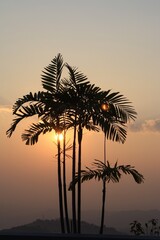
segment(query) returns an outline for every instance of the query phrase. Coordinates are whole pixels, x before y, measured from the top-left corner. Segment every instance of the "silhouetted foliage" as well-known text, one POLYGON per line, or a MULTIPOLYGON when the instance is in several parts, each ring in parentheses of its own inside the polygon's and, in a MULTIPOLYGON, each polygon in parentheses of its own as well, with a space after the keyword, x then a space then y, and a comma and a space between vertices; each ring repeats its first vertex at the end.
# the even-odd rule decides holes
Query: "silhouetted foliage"
POLYGON ((152 219, 150 220, 142 225, 143 224, 137 221, 136 220, 131 223, 130 224, 130 232, 134 234, 135 235, 144 235, 155 236, 159 236, 160 234, 160 227, 158 219, 152 219))
MULTIPOLYGON (((99 160, 95 160, 92 165, 95 167, 93 168, 86 167, 86 170, 82 170, 81 172, 80 179, 79 179, 79 175, 80 174, 76 173, 74 181, 70 183, 69 190, 72 190, 73 186, 78 183, 79 180, 82 182, 84 182, 93 179, 97 179, 98 181, 102 180, 104 187, 103 185, 102 198, 102 210, 101 217, 100 234, 104 233, 103 232, 104 222, 104 210, 106 195, 106 181, 108 184, 111 180, 114 183, 116 183, 120 181, 122 174, 131 175, 135 181, 135 182, 139 184, 143 182, 145 180, 144 179, 143 175, 138 172, 135 168, 130 165, 119 165, 118 167, 117 162, 116 162, 112 168, 108 160, 106 164, 105 163, 99 160)), ((139 229, 141 227, 138 225, 136 225, 137 229, 139 229)), ((137 233, 139 233, 138 230, 137 231, 137 233)), ((135 228, 136 227, 132 228, 135 229, 135 228)))
MULTIPOLYGON (((86 76, 77 69, 64 62, 61 54, 57 54, 48 66, 46 66, 42 72, 41 79, 43 90, 35 93, 29 93, 18 99, 13 106, 13 115, 15 116, 10 127, 6 133, 8 137, 11 137, 17 126, 21 121, 29 117, 36 116, 38 117, 38 122, 30 124, 32 125, 22 133, 22 140, 28 145, 33 145, 38 142, 39 136, 53 130, 57 133, 63 132, 66 134, 68 129, 73 129, 72 160, 72 182, 78 181, 77 208, 77 218, 76 215, 76 198, 75 183, 72 187, 72 209, 73 231, 77 233, 77 221, 79 234, 81 230, 81 185, 82 177, 85 177, 84 173, 81 169, 81 164, 83 132, 84 128, 90 131, 103 131, 107 139, 118 142, 123 143, 125 142, 127 134, 127 125, 128 121, 136 119, 136 112, 128 99, 118 92, 111 92, 111 90, 104 91, 100 88, 90 83, 86 76), (78 143, 77 153, 78 157, 78 170, 76 176, 76 143, 78 143), (68 75, 67 77, 63 77, 63 69, 67 69, 68 75), (107 112, 102 106, 102 105, 107 103, 107 112)), ((59 206, 62 232, 65 232, 65 228, 63 212, 63 199, 65 208, 67 232, 69 232, 69 221, 67 215, 67 204, 65 168, 65 154, 66 146, 64 142, 63 147, 63 151, 58 140, 57 145, 58 178, 59 190, 59 206), (63 183, 64 187, 62 192, 61 160, 62 154, 63 152, 63 183)), ((120 165, 118 171, 123 173, 132 175, 136 182, 138 182, 138 174, 135 169, 130 168, 130 164, 124 167, 120 165)), ((101 173, 100 178, 107 179, 107 171, 104 166, 97 162, 97 167, 104 170, 103 174, 101 173)), ((112 171, 110 176, 112 181, 116 181, 120 176, 112 171)))

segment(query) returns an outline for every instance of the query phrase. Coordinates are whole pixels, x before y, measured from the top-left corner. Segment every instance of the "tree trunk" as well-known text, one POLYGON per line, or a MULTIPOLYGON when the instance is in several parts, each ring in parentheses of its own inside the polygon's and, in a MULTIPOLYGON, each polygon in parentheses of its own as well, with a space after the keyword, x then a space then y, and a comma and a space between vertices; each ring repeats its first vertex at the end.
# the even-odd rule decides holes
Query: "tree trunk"
MULTIPOLYGON (((101 218, 100 233, 101 234, 103 234, 104 222, 105 208, 106 191, 106 182, 104 178, 103 180, 102 195, 102 207, 101 218)), ((104 133, 104 162, 106 165, 106 136, 104 133)))
POLYGON ((66 148, 66 131, 64 130, 63 146, 63 187, 64 201, 64 205, 65 217, 66 223, 67 233, 70 233, 70 227, 68 213, 68 204, 67 197, 66 182, 66 150, 65 152, 66 148))
POLYGON ((61 173, 61 156, 60 158, 61 153, 60 150, 61 152, 60 147, 60 141, 58 138, 58 181, 59 197, 59 205, 60 217, 61 229, 62 233, 65 233, 64 217, 63 208, 63 199, 62 188, 61 173))
POLYGON ((101 234, 103 234, 104 222, 105 209, 105 205, 106 193, 106 182, 107 181, 103 180, 103 184, 102 195, 102 205, 101 218, 100 233, 101 234))
MULTIPOLYGON (((72 226, 73 232, 74 233, 78 232, 77 231, 76 216, 76 196, 75 185, 73 185, 72 192, 72 220, 73 228, 72 226)), ((74 130, 73 145, 73 155, 72 170, 72 181, 74 182, 75 175, 76 169, 76 123, 75 123, 74 130)), ((76 116, 75 118, 75 122, 76 122, 76 116)))
POLYGON ((78 205, 77 203, 78 207, 78 233, 81 233, 81 160, 82 144, 82 129, 80 124, 78 134, 78 142, 79 146, 78 153, 78 205))

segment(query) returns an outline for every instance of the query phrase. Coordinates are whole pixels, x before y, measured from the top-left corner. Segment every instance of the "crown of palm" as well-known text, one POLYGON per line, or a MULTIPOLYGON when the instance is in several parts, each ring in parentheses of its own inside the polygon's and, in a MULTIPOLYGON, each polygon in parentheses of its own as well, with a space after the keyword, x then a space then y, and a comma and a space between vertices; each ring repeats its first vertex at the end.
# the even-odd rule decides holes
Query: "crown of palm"
POLYGON ((110 91, 103 91, 98 87, 88 81, 86 76, 75 68, 72 67, 66 63, 64 65, 62 55, 58 54, 44 70, 42 76, 42 84, 44 91, 34 93, 30 93, 17 100, 13 107, 13 115, 16 116, 6 134, 10 137, 16 128, 17 124, 24 119, 36 115, 44 123, 39 125, 39 123, 31 125, 30 129, 25 131, 27 132, 21 136, 27 143, 31 143, 33 144, 38 141, 39 134, 44 133, 52 129, 57 130, 57 126, 62 129, 71 127, 76 124, 76 125, 81 124, 81 128, 85 127, 89 130, 94 130, 98 131, 100 127, 104 132, 107 138, 115 141, 124 142, 126 138, 126 124, 131 119, 135 120, 136 113, 128 100, 117 92, 112 94, 110 91), (69 75, 69 79, 62 78, 62 72, 64 67, 68 68, 69 75), (109 111, 103 111, 101 108, 101 104, 105 102, 109 103, 109 111), (27 138, 33 139, 28 142, 27 138), (65 118, 65 124, 63 123, 65 118), (76 116, 76 122, 75 119, 75 114, 76 116))
MULTIPOLYGON (((95 160, 92 165, 93 165, 94 168, 92 168, 86 167, 86 170, 82 170, 81 173, 80 178, 81 182, 84 182, 93 179, 97 179, 98 181, 103 180, 107 182, 111 182, 109 181, 115 182, 115 183, 120 181, 122 174, 131 175, 135 181, 136 182, 139 184, 143 182, 144 180, 144 179, 143 175, 138 172, 133 166, 129 165, 120 165, 118 166, 117 162, 115 163, 113 167, 112 168, 110 164, 107 160, 107 164, 99 160, 95 160)), ((76 173, 74 181, 71 182, 69 188, 69 190, 72 190, 73 186, 73 185, 77 184, 79 180, 79 176, 78 173, 76 173)))

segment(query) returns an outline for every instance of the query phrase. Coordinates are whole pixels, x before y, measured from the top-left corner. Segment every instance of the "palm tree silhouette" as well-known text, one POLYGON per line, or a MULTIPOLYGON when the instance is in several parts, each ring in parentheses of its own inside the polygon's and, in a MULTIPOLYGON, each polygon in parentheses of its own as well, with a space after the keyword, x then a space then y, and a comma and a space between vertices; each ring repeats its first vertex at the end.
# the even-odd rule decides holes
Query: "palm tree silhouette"
MULTIPOLYGON (((64 65, 62 57, 59 53, 45 69, 42 76, 42 83, 43 87, 46 91, 35 93, 30 93, 17 100, 13 107, 13 113, 16 117, 11 126, 7 131, 7 136, 11 137, 19 122, 28 117, 38 115, 39 121, 38 123, 33 123, 27 131, 26 129, 22 136, 22 140, 26 142, 27 145, 32 145, 38 142, 39 135, 54 130, 58 133, 64 132, 63 157, 63 183, 64 205, 65 210, 67 231, 70 232, 69 225, 66 186, 65 163, 65 135, 68 128, 74 127, 73 149, 72 181, 74 179, 76 168, 76 132, 78 132, 79 153, 78 156, 78 168, 80 173, 81 167, 80 168, 81 160, 81 154, 82 124, 82 111, 85 109, 81 107, 84 103, 84 96, 83 101, 79 101, 83 95, 83 91, 90 89, 90 85, 86 77, 75 68, 70 67, 66 62, 64 65), (69 79, 61 79, 62 71, 65 65, 69 71, 70 77, 69 79)), ((65 232, 64 225, 62 194, 61 165, 61 148, 59 139, 57 139, 58 174, 60 215, 62 232, 65 232)), ((75 189, 72 192, 73 231, 76 232, 76 218, 75 189)), ((84 126, 91 130, 96 130, 96 127, 93 127, 89 122, 84 126)), ((78 190, 78 206, 80 206, 80 190, 78 190)), ((78 212, 80 217, 80 207, 78 207, 78 212)))
MULTIPOLYGON (((62 55, 58 54, 44 70, 42 76, 42 84, 45 91, 43 91, 36 93, 30 93, 26 95, 21 98, 19 98, 13 106, 13 115, 17 116, 13 121, 10 128, 8 129, 6 133, 8 137, 11 137, 16 128, 20 121, 28 117, 32 116, 37 115, 40 121, 38 123, 34 123, 30 126, 29 130, 26 130, 22 135, 22 140, 26 142, 27 145, 32 145, 38 142, 39 135, 54 130, 58 133, 62 132, 64 127, 63 122, 63 114, 65 110, 66 106, 65 102, 60 98, 63 89, 60 82, 63 68, 64 67, 62 55)), ((61 152, 60 141, 58 138, 57 142, 58 158, 57 160, 58 164, 58 178, 59 200, 59 206, 61 225, 61 229, 64 234, 65 230, 64 220, 63 199, 62 189, 61 168, 61 152)))
MULTIPOLYGON (((84 182, 93 179, 97 179, 98 181, 102 180, 102 182, 110 183, 108 182, 112 181, 114 183, 115 183, 119 182, 122 175, 123 174, 127 174, 132 176, 136 183, 140 184, 141 183, 145 180, 144 179, 143 175, 138 172, 135 168, 129 165, 117 165, 117 161, 113 167, 112 168, 107 160, 107 163, 106 164, 103 162, 99 160, 95 160, 93 163, 94 168, 92 169, 93 168, 86 167, 86 170, 82 170, 81 173, 81 182, 84 182)), ((102 208, 101 217, 100 234, 104 233, 103 232, 104 220, 104 216, 106 193, 106 188, 103 188, 102 197, 102 208)), ((75 178, 74 182, 72 182, 70 183, 69 190, 71 190, 74 185, 78 183, 79 179, 78 173, 77 172, 75 178)))
MULTIPOLYGON (((82 131, 82 125, 84 114, 82 118, 82 114, 85 109, 84 106, 84 96, 86 96, 84 93, 88 88, 90 85, 89 81, 87 81, 87 78, 83 73, 79 72, 77 68, 72 67, 68 64, 66 64, 66 66, 69 72, 69 78, 70 79, 65 82, 69 87, 68 88, 67 94, 68 92, 67 100, 69 104, 69 113, 74 126, 73 143, 73 154, 72 175, 72 181, 74 181, 75 174, 76 170, 76 139, 78 135, 78 171, 80 174, 81 168, 81 153, 82 131)), ((73 187, 72 192, 72 210, 73 228, 73 232, 76 233, 77 231, 76 208, 76 191, 75 187, 73 187)), ((78 200, 77 204, 78 220, 78 232, 80 233, 81 211, 81 187, 79 182, 78 187, 78 200)))
MULTIPOLYGON (((78 231, 80 234, 81 228, 80 224, 81 220, 81 180, 80 182, 81 174, 81 157, 82 147, 83 129, 85 128, 89 130, 99 131, 101 127, 106 137, 111 140, 120 142, 124 143, 127 134, 126 129, 126 123, 131 119, 135 119, 136 115, 135 111, 128 100, 122 95, 117 92, 113 93, 110 93, 110 90, 106 91, 102 91, 100 88, 93 85, 88 81, 86 76, 79 72, 78 72, 76 68, 73 68, 67 64, 68 69, 70 74, 70 79, 71 87, 69 88, 70 92, 71 100, 70 105, 75 114, 74 120, 75 124, 74 133, 75 131, 74 139, 76 139, 76 129, 78 133, 78 172, 79 176, 78 187, 78 200, 77 204, 78 210, 78 231), (106 101, 110 109, 101 107, 106 106, 106 101)), ((75 171, 74 167, 72 177, 72 181, 74 181, 75 171)), ((75 197, 75 187, 73 185, 72 193, 75 197)), ((75 148, 75 144, 73 144, 73 149, 75 148)), ((75 209, 75 205, 73 205, 73 209, 75 209)), ((73 218, 76 219, 76 217, 73 218)))
MULTIPOLYGON (((23 119, 37 115, 39 120, 39 123, 33 123, 22 135, 22 139, 27 145, 32 145, 38 142, 39 136, 40 134, 44 134, 53 130, 58 133, 64 132, 63 153, 63 194, 62 191, 62 183, 61 168, 62 162, 61 160, 62 154, 60 142, 58 139, 57 146, 58 178, 59 200, 59 206, 62 232, 65 232, 64 214, 65 209, 65 213, 67 232, 70 232, 66 187, 65 146, 65 138, 66 132, 69 128, 73 128, 73 136, 72 169, 72 182, 75 182, 76 168, 76 142, 78 138, 78 189, 77 193, 78 231, 80 234, 81 230, 81 164, 83 129, 98 131, 102 129, 107 139, 124 143, 127 134, 126 127, 126 123, 131 119, 135 120, 136 113, 128 100, 118 92, 113 93, 109 90, 107 91, 103 91, 98 87, 88 81, 86 76, 75 68, 64 62, 61 54, 58 54, 44 70, 42 76, 42 84, 44 91, 40 91, 36 93, 30 93, 17 100, 13 107, 13 115, 16 116, 7 132, 7 136, 11 137, 17 126, 23 119), (62 78, 62 73, 65 66, 69 73, 69 78, 62 78), (109 111, 102 107, 102 106, 107 103, 109 107, 109 111), (64 210, 63 209, 63 197, 64 199, 64 210)), ((72 210, 73 232, 77 232, 76 219, 76 192, 75 185, 72 186, 72 210)))
MULTIPOLYGON (((118 142, 123 143, 125 142, 127 133, 126 130, 126 126, 127 122, 131 120, 135 120, 136 116, 136 112, 130 104, 130 103, 123 95, 119 95, 119 93, 113 93, 109 95, 109 96, 105 101, 101 103, 100 109, 101 109, 103 114, 102 117, 100 115, 100 121, 98 120, 102 129, 104 133, 104 164, 106 165, 107 154, 106 147, 107 139, 118 142)), ((106 183, 105 178, 102 182, 103 185, 102 190, 102 208, 100 233, 103 233, 104 218, 105 208, 106 183)))

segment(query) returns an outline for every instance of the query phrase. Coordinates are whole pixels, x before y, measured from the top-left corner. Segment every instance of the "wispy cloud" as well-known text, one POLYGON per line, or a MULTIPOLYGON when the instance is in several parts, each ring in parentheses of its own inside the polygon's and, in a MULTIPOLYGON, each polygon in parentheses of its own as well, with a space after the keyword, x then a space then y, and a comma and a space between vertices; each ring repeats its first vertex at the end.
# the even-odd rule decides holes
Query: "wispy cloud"
POLYGON ((0 113, 5 112, 11 112, 12 110, 12 106, 8 105, 0 105, 0 113))
POLYGON ((1 96, 0 97, 0 113, 5 112, 11 112, 12 110, 12 106, 9 100, 1 96))
POLYGON ((141 132, 159 132, 160 134, 160 119, 150 119, 148 120, 143 121, 139 122, 141 121, 138 122, 138 121, 129 125, 129 129, 132 131, 137 132, 143 131, 141 132))

